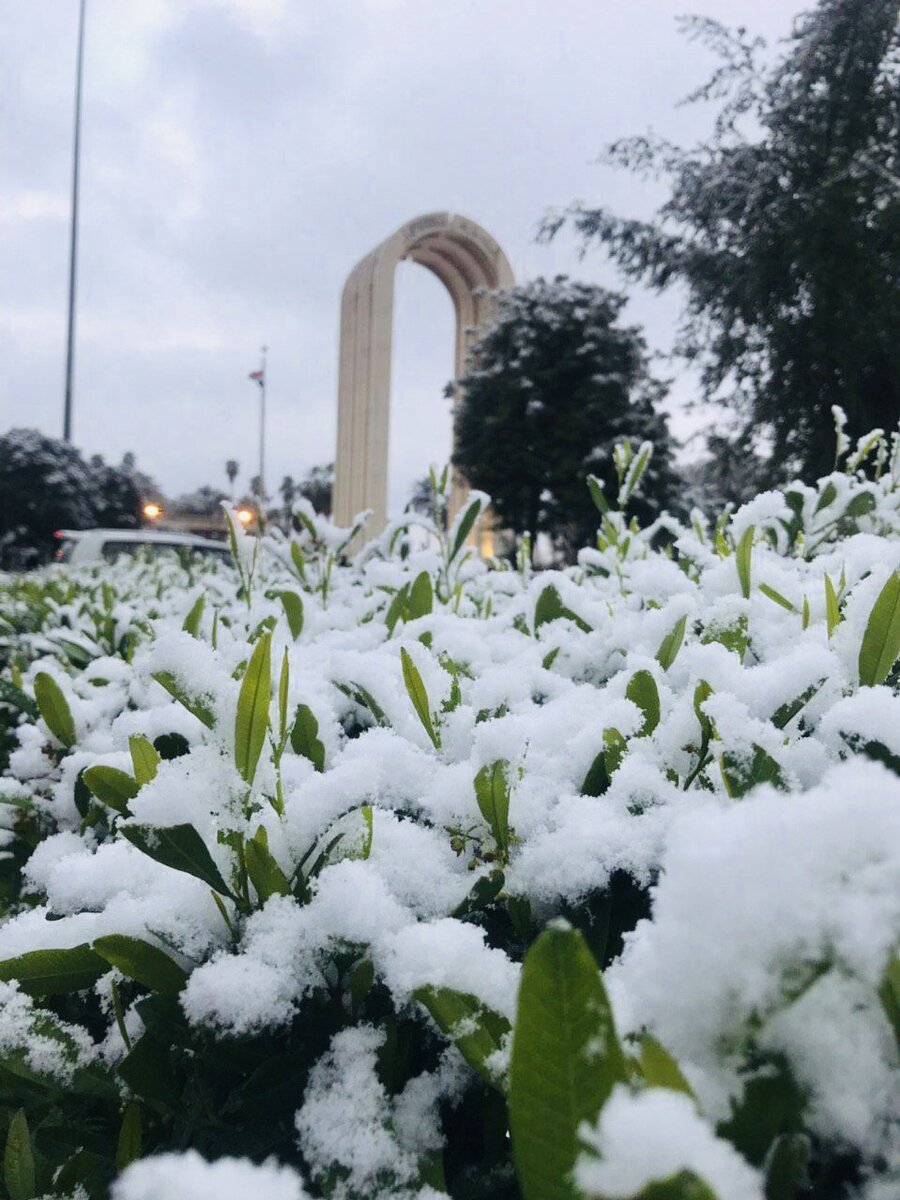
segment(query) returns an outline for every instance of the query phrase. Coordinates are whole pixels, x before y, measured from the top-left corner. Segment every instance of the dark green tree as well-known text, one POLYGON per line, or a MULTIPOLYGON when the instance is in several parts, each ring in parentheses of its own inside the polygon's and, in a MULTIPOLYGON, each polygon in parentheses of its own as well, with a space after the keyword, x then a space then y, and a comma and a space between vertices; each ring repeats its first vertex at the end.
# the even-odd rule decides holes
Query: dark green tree
POLYGON ((181 494, 171 502, 171 515, 179 517, 195 516, 208 517, 219 517, 221 513, 221 505, 223 501, 228 499, 225 492, 209 485, 204 485, 193 492, 181 494))
MULTIPOLYGON (((708 43, 721 59, 713 77, 686 100, 720 101, 722 107, 709 141, 689 150, 647 137, 627 139, 608 147, 609 161, 641 174, 667 177, 672 191, 651 222, 625 219, 606 210, 578 206, 568 215, 585 239, 602 244, 626 275, 660 290, 675 282, 687 286, 688 300, 681 328, 680 351, 701 364, 705 394, 732 404, 746 425, 772 434, 771 479, 801 471, 809 479, 831 470, 835 453, 831 405, 840 404, 848 415, 848 434, 857 437, 875 426, 891 427, 900 413, 900 0, 822 0, 816 8, 797 19, 785 53, 772 65, 761 64, 762 41, 703 17, 687 20, 687 33, 708 43)), ((567 219, 559 216, 546 223, 548 236, 567 219)))
POLYGON ((454 462, 472 485, 489 493, 500 524, 518 533, 548 532, 558 549, 570 557, 582 545, 593 542, 599 519, 586 485, 589 472, 605 480, 608 495, 615 496, 612 449, 616 439, 652 440, 656 451, 633 511, 643 519, 652 518, 677 500, 678 484, 671 463, 672 445, 665 416, 656 409, 665 387, 650 375, 644 339, 637 329, 617 324, 626 299, 602 288, 558 278, 552 281, 538 280, 499 294, 497 316, 472 350, 456 411, 454 462))
POLYGON ((106 464, 99 455, 86 462, 79 451, 67 442, 51 438, 31 429, 12 429, 0 439, 0 554, 7 565, 26 565, 50 557, 54 546, 53 535, 58 528, 88 528, 92 526, 134 528, 140 524, 140 495, 129 472, 106 464))
POLYGON ((306 497, 310 502, 317 513, 327 516, 331 513, 334 481, 334 463, 313 466, 302 480, 296 484, 296 494, 306 497))
POLYGON ((140 524, 141 493, 135 478, 130 470, 107 464, 101 455, 92 455, 89 464, 92 475, 93 501, 92 523, 105 528, 137 528, 140 524))
POLYGON ((708 514, 716 515, 728 501, 738 507, 752 498, 766 486, 767 465, 757 452, 751 430, 744 429, 735 434, 724 432, 709 432, 706 436, 706 457, 683 468, 686 496, 708 514))

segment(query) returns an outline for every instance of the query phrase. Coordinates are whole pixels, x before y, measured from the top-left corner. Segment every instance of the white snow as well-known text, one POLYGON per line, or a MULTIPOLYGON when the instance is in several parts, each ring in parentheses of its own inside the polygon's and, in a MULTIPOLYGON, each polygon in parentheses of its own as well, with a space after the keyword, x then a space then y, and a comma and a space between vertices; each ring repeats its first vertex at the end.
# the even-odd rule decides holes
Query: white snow
POLYGON ((602 1111, 597 1127, 583 1125, 579 1135, 592 1152, 580 1155, 574 1177, 583 1193, 609 1200, 629 1200, 650 1183, 664 1181, 686 1170, 693 1172, 723 1200, 763 1200, 762 1179, 727 1142, 717 1138, 698 1115, 691 1099, 686 1094, 656 1087, 633 1095, 621 1084, 616 1087, 602 1111))

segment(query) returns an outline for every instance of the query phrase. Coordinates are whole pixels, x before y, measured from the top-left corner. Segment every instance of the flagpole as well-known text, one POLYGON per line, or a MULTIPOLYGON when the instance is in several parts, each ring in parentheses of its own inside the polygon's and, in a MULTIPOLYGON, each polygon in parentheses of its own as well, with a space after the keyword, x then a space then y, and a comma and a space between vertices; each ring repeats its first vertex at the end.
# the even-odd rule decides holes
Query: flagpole
POLYGON ((75 315, 79 177, 83 47, 86 0, 81 0, 80 5, 76 71, 75 113, 73 159, 68 295, 67 337, 63 435, 64 440, 71 441, 72 425, 73 379, 75 315))

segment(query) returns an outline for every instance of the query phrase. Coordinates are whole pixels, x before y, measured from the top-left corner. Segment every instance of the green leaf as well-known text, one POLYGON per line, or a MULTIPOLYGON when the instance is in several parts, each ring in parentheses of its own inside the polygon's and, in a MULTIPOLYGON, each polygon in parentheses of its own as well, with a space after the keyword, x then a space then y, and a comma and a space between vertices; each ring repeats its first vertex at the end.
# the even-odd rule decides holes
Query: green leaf
POLYGON ((448 561, 452 562, 463 547, 480 513, 482 502, 480 498, 475 498, 468 506, 459 520, 453 542, 448 561))
POLYGON ((648 1086, 665 1088, 682 1092, 694 1098, 693 1090, 685 1078, 677 1062, 653 1036, 645 1035, 641 1038, 640 1051, 640 1064, 644 1079, 648 1086))
POLYGON ((607 768, 611 777, 620 765, 627 748, 627 741, 616 728, 608 728, 603 731, 604 751, 607 768))
POLYGON ((683 643, 687 622, 687 615, 685 614, 678 620, 673 628, 664 638, 656 654, 656 659, 665 671, 669 669, 674 661, 683 643))
POLYGON ((599 797, 605 794, 611 783, 610 773, 607 767, 605 750, 597 754, 582 783, 580 791, 582 795, 593 797, 599 797))
POLYGON ((369 710, 378 725, 385 728, 390 727, 390 723, 384 711, 371 694, 362 685, 355 683, 343 683, 335 681, 334 686, 345 695, 351 699, 361 707, 369 710))
POLYGON ((510 795, 509 772, 509 763, 504 760, 498 760, 491 764, 483 766, 476 775, 474 785, 477 803, 482 816, 490 828, 499 852, 504 859, 508 856, 509 844, 509 831, 508 822, 510 795))
POLYGON ((742 595, 745 599, 749 598, 751 590, 751 563, 755 526, 750 525, 745 531, 738 544, 736 551, 736 567, 742 595))
POLYGON ((137 848, 159 863, 199 878, 215 891, 223 895, 232 896, 202 838, 190 824, 159 828, 147 825, 127 824, 119 826, 119 832, 137 848))
POLYGON ((768 1153, 765 1164, 765 1200, 797 1200, 806 1182, 807 1167, 811 1157, 811 1145, 808 1136, 802 1133, 790 1133, 781 1135, 775 1139, 768 1153))
POLYGON ((764 783, 770 783, 779 790, 786 791, 786 785, 779 764, 761 747, 754 743, 752 756, 742 755, 727 752, 722 756, 721 765, 722 774, 728 795, 733 798, 745 796, 752 788, 764 783))
POLYGON ((410 590, 407 611, 407 620, 413 620, 431 614, 433 607, 433 587, 430 575, 423 570, 415 579, 410 590))
POLYGON ((643 722, 637 736, 649 736, 655 729, 659 723, 661 710, 658 688, 654 677, 647 669, 637 671, 633 676, 626 687, 625 697, 636 704, 643 714, 643 722))
POLYGON ((638 1195, 629 1198, 629 1200, 726 1200, 726 1197, 719 1197, 706 1182, 692 1171, 685 1169, 665 1179, 654 1181, 644 1187, 638 1195))
POLYGON ((582 1121, 594 1122, 615 1084, 627 1080, 626 1060, 615 1031, 612 1013, 597 965, 581 934, 561 922, 555 922, 542 933, 529 950, 523 967, 511 1056, 509 1110, 514 1159, 524 1200, 572 1200, 577 1194, 570 1176, 581 1147, 577 1132, 582 1121))
POLYGON ((859 654, 859 677, 861 686, 875 686, 884 682, 900 652, 900 571, 894 571, 883 587, 871 611, 863 637, 859 654))
POLYGON ((700 680, 696 686, 693 697, 693 708, 702 732, 711 737, 711 723, 710 719, 703 710, 702 706, 713 693, 713 687, 705 680, 700 680))
POLYGON ((773 714, 771 719, 776 728, 780 730, 784 729, 787 725, 803 708, 819 690, 825 681, 825 677, 812 684, 798 697, 781 705, 773 714))
POLYGON ((205 605, 205 595, 201 591, 184 620, 182 628, 194 638, 199 638, 199 634, 205 605))
POLYGON ((742 662, 750 642, 747 615, 742 613, 731 626, 711 626, 707 628, 702 637, 703 644, 717 642, 730 651, 736 653, 742 662))
POLYGON ((440 749, 440 737, 433 724, 427 692, 418 670, 413 660, 405 648, 401 647, 401 660, 403 677, 406 688, 418 717, 435 748, 440 749))
POLYGON ((257 642, 242 681, 237 704, 234 739, 235 749, 235 762, 241 776, 248 785, 252 784, 261 752, 264 744, 269 721, 269 708, 271 697, 271 632, 267 631, 257 642))
POLYGON ((289 655, 286 647, 283 654, 278 687, 278 703, 279 725, 278 741, 279 747, 279 760, 286 739, 288 735, 287 721, 288 713, 289 682, 289 655))
POLYGON ((361 808, 365 829, 364 839, 362 847, 358 854, 351 853, 348 857, 357 857, 364 861, 369 859, 373 842, 374 830, 374 816, 372 804, 364 804, 361 808))
POLYGON ((135 779, 139 786, 142 786, 155 778, 161 761, 161 756, 147 738, 139 734, 129 736, 129 747, 131 755, 135 779))
POLYGON ((496 1086, 497 1077, 486 1064, 488 1058, 502 1048, 511 1028, 508 1020, 485 1005, 477 997, 447 988, 426 986, 415 990, 413 995, 427 1010, 441 1030, 453 1041, 471 1067, 489 1083, 496 1086))
POLYGON ((601 481, 594 475, 589 474, 587 478, 588 487, 592 498, 596 506, 602 515, 607 515, 609 512, 609 503, 605 495, 601 481))
POLYGON ((441 664, 451 677, 451 687, 448 697, 442 702, 441 711, 445 714, 455 711, 462 702, 462 693, 459 680, 460 674, 458 667, 447 655, 440 656, 441 664))
POLYGON ((188 979, 187 973, 168 955, 153 944, 138 938, 122 935, 109 935, 95 940, 91 946, 94 951, 128 978, 137 981, 152 991, 167 994, 178 994, 188 979))
POLYGON ((819 496, 817 502, 813 511, 813 515, 815 515, 832 504, 837 497, 837 490, 835 484, 831 481, 829 481, 819 496))
POLYGON ((563 616, 564 608, 557 588, 551 584, 545 587, 541 592, 535 605, 534 620, 534 627, 535 633, 543 625, 563 616))
POLYGON ((35 677, 34 684, 35 699, 42 717, 51 733, 67 748, 71 748, 76 742, 76 732, 70 708, 65 696, 54 678, 45 672, 38 672, 35 677))
POLYGON ((732 1112, 727 1122, 720 1126, 718 1132, 733 1144, 736 1149, 755 1166, 761 1167, 772 1148, 773 1143, 780 1135, 801 1133, 803 1129, 806 1097, 793 1078, 785 1060, 777 1055, 764 1065, 757 1074, 747 1080, 739 1101, 731 1100, 732 1112))
POLYGON ((779 592, 765 583, 759 583, 759 590, 768 598, 788 611, 792 612, 796 612, 796 606, 779 592))
POLYGON ((21 991, 35 997, 60 995, 89 988, 109 969, 106 961, 93 951, 87 942, 71 948, 37 950, 0 962, 0 980, 7 982, 14 979, 18 981, 21 991))
POLYGON ((15 1112, 10 1121, 4 1156, 4 1179, 10 1200, 31 1200, 36 1194, 36 1179, 35 1162, 30 1133, 26 1116, 24 1110, 20 1109, 15 1112))
POLYGON ((170 695, 208 728, 214 728, 215 720, 213 709, 202 699, 188 695, 180 683, 171 672, 155 672, 152 676, 170 695))
POLYGON ((876 500, 874 494, 870 491, 865 491, 858 494, 851 499, 844 512, 843 516, 855 519, 874 511, 876 504, 876 500))
POLYGON ((290 554, 292 562, 299 579, 304 582, 306 581, 305 559, 298 542, 292 541, 290 545, 290 554))
POLYGON ((75 806, 82 819, 86 818, 92 805, 92 794, 84 780, 84 771, 88 768, 82 768, 76 776, 73 791, 73 798, 75 806))
POLYGON ((302 632, 304 621, 304 611, 302 597, 296 592, 289 590, 283 590, 279 594, 292 638, 296 641, 302 632))
POLYGON ((74 1193, 80 1197, 84 1193, 76 1191, 80 1185, 89 1197, 101 1196, 105 1189, 105 1177, 108 1173, 108 1162, 99 1156, 82 1148, 69 1156, 63 1163, 54 1176, 54 1195, 67 1197, 74 1193))
POLYGON ((255 836, 246 843, 244 850, 244 856, 247 873, 257 893, 260 904, 264 904, 272 895, 290 895, 290 883, 269 850, 265 829, 261 827, 255 836))
POLYGON ((505 876, 503 870, 495 869, 488 874, 479 877, 465 898, 450 915, 458 919, 463 919, 489 906, 499 895, 505 885, 505 876))
POLYGON ((84 782, 96 798, 122 815, 128 816, 128 801, 134 798, 140 789, 136 780, 125 772, 117 768, 105 765, 96 765, 84 770, 82 776, 84 782))
POLYGON ((550 584, 542 590, 535 605, 534 624, 535 634, 542 625, 561 618, 571 620, 578 628, 587 633, 592 632, 592 627, 585 621, 571 610, 562 604, 561 598, 557 589, 554 585, 550 584))
POLYGON ((394 628, 400 619, 405 617, 409 598, 410 586, 407 582, 394 593, 385 615, 385 623, 389 634, 393 633, 394 628))
POLYGON ((308 759, 313 765, 317 772, 324 772, 324 745, 318 738, 319 725, 315 716, 307 705, 299 703, 290 737, 291 745, 295 753, 308 759))
POLYGON ((358 1013, 360 1007, 373 987, 375 979, 375 972, 373 963, 365 957, 357 962, 350 973, 349 983, 352 1011, 354 1018, 358 1013))
POLYGON ((168 1047, 151 1033, 146 1031, 117 1066, 118 1073, 133 1093, 143 1099, 171 1108, 179 1103, 179 1095, 170 1064, 168 1047))
POLYGON ((81 670, 87 667, 101 652, 94 643, 90 650, 80 643, 73 641, 58 634, 54 634, 53 639, 59 646, 72 665, 81 670))
POLYGON ((0 702, 19 709, 34 721, 39 717, 40 711, 36 701, 14 683, 0 677, 0 702))
POLYGON ((824 579, 824 585, 826 606, 827 635, 830 640, 835 629, 842 619, 837 594, 829 576, 825 572, 824 579))
POLYGON ((116 1154, 116 1168, 120 1173, 133 1162, 141 1158, 142 1146, 142 1130, 140 1105, 133 1100, 125 1108, 118 1138, 116 1154))
MULTIPOLYGON (((251 645, 255 645, 266 632, 272 632, 277 626, 277 617, 270 613, 269 615, 260 620, 250 632, 247 639, 251 645)), ((241 670, 235 673, 234 678, 241 678, 245 666, 241 670)))
POLYGON ((887 965, 878 993, 884 1011, 892 1027, 897 1045, 900 1050, 900 955, 895 954, 887 965))
POLYGON ((900 777, 900 756, 892 753, 884 743, 874 740, 860 743, 854 739, 853 749, 876 761, 880 762, 900 777))

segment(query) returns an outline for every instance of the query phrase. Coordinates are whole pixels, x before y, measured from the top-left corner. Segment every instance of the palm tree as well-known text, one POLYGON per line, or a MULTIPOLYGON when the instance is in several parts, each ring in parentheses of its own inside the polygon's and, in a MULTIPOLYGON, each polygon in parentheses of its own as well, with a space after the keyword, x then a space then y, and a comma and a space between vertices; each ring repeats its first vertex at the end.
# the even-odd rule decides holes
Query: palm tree
POLYGON ((239 464, 236 460, 228 459, 225 465, 225 472, 229 481, 232 503, 234 500, 234 483, 239 471, 239 464))

